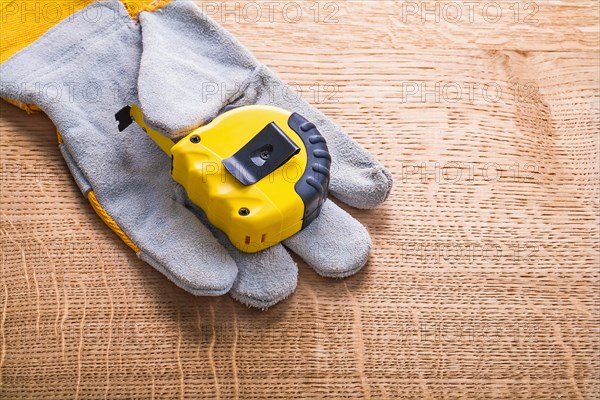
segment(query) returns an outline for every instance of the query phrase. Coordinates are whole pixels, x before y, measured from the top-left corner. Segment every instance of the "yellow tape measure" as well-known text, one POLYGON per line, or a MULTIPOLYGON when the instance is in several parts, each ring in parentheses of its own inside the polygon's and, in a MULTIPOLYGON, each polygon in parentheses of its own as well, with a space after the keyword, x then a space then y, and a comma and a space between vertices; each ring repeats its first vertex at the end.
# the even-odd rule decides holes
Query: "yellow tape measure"
POLYGON ((149 127, 145 122, 140 108, 135 105, 123 107, 115 116, 121 132, 135 120, 172 160, 171 174, 174 180, 184 187, 190 200, 201 208, 214 226, 225 232, 234 246, 245 252, 256 252, 269 247, 291 236, 310 224, 319 214, 321 207, 327 196, 330 175, 329 171, 331 160, 325 140, 314 125, 298 114, 276 107, 257 105, 237 107, 225 112, 206 125, 196 129, 176 143, 149 127))

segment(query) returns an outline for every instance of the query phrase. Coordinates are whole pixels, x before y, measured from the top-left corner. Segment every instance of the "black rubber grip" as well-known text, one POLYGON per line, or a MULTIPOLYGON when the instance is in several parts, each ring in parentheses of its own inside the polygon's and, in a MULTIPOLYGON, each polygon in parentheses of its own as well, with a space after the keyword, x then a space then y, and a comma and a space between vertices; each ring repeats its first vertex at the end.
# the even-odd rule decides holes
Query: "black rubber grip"
POLYGON ((293 113, 288 120, 288 124, 302 139, 306 148, 307 154, 307 165, 303 174, 295 185, 295 190, 302 199, 304 204, 303 228, 309 225, 319 214, 323 203, 327 197, 330 177, 331 157, 325 139, 320 133, 314 124, 297 113, 293 113))

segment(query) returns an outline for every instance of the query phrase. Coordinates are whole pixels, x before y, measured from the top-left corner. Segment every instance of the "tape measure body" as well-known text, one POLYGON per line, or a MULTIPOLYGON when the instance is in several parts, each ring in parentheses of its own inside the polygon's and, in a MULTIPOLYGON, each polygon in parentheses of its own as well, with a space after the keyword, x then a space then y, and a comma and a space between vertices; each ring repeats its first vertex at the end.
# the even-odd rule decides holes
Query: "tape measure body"
POLYGON ((330 175, 329 171, 331 159, 324 139, 313 124, 298 114, 276 107, 257 105, 237 107, 225 112, 206 125, 196 129, 175 144, 147 126, 143 120, 140 109, 134 105, 129 113, 171 157, 172 163, 171 172, 173 179, 184 187, 190 200, 201 208, 214 226, 225 232, 234 246, 245 252, 255 252, 265 249, 286 239, 310 224, 318 215, 327 195, 330 175))

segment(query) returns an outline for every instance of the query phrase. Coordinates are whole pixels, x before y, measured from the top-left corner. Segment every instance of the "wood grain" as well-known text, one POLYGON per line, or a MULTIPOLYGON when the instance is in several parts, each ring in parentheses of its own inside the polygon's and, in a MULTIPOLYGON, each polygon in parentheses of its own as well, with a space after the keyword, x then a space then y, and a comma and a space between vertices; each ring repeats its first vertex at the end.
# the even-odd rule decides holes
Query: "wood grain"
MULTIPOLYGON (((534 18, 525 20, 528 2, 519 2, 519 18, 514 15, 515 3, 500 2, 504 16, 493 23, 485 2, 473 11, 473 20, 459 19, 447 2, 360 1, 339 2, 302 2, 299 21, 294 4, 282 2, 269 22, 268 12, 258 22, 247 18, 230 3, 213 2, 209 12, 285 79, 297 84, 305 98, 333 118, 392 171, 396 184, 388 201, 375 211, 348 210, 371 231, 375 245, 368 266, 356 276, 345 280, 322 279, 300 261, 299 286, 293 297, 265 312, 248 309, 229 298, 196 298, 171 285, 163 276, 142 262, 100 221, 74 184, 57 148, 54 126, 43 114, 29 116, 4 102, 1 106, 0 399, 266 398, 483 399, 600 399, 599 291, 599 140, 600 120, 598 7, 597 1, 537 2, 534 18), (438 22, 432 14, 425 21, 409 7, 416 4, 429 10, 446 7, 438 22), (235 10, 221 18, 220 6, 235 10)), ((260 6, 265 13, 266 3, 240 2, 238 8, 260 6)))

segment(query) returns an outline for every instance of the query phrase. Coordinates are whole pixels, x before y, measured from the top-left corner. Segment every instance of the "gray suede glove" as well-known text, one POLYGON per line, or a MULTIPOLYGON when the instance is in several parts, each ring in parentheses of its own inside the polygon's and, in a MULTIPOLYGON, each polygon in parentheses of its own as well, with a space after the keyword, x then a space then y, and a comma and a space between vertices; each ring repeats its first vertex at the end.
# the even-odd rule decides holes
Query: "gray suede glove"
POLYGON ((319 217, 306 229, 280 244, 258 253, 241 253, 231 245, 225 235, 210 225, 202 211, 188 201, 184 191, 170 176, 170 160, 136 124, 120 133, 113 116, 123 105, 140 103, 147 122, 175 140, 192 129, 209 122, 228 105, 269 104, 297 112, 315 124, 327 140, 333 162, 330 193, 352 207, 374 208, 388 196, 392 182, 390 174, 333 123, 301 99, 292 96, 277 76, 260 64, 234 38, 203 14, 190 1, 174 2, 161 9, 139 14, 139 24, 133 23, 120 3, 114 1, 91 4, 84 13, 99 16, 92 21, 77 13, 57 25, 32 44, 1 64, 1 96, 8 99, 38 105, 54 122, 62 135, 61 151, 78 185, 106 222, 126 239, 139 256, 185 290, 198 295, 218 295, 228 292, 239 301, 255 307, 266 308, 291 295, 297 284, 297 267, 283 245, 296 253, 322 276, 343 277, 357 272, 367 261, 371 243, 368 233, 362 225, 330 200, 326 201, 319 217), (51 96, 46 91, 28 90, 36 85, 40 87, 62 86, 64 96, 51 96), (96 88, 90 96, 90 87, 96 88))

